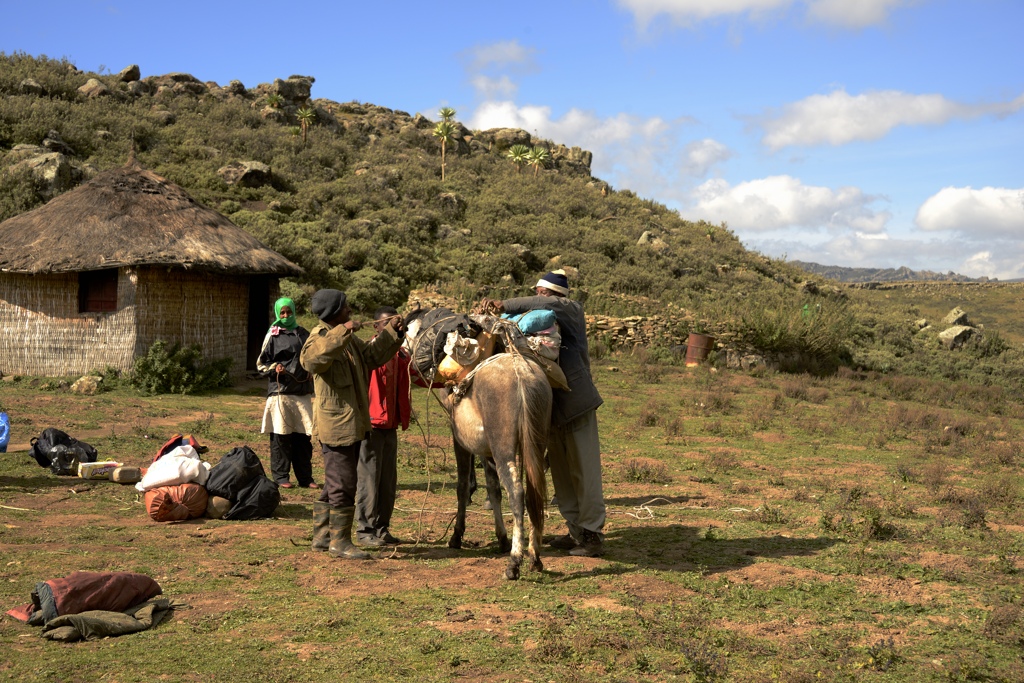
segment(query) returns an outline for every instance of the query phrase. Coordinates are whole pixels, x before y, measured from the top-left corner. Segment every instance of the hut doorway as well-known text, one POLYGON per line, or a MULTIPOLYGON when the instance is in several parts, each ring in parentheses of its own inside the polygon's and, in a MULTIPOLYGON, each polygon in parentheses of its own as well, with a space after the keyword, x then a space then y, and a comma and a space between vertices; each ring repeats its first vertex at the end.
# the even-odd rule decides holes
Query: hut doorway
POLYGON ((246 371, 255 371, 258 357, 262 349, 262 345, 270 323, 271 291, 271 283, 277 279, 264 276, 252 276, 250 280, 248 302, 249 300, 246 366, 246 371))

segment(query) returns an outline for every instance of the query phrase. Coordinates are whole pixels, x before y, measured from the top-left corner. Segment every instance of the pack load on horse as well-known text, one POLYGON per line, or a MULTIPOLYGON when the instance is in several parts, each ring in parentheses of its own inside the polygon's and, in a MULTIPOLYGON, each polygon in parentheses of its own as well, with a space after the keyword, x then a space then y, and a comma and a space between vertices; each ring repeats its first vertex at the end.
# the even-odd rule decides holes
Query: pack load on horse
POLYGON ((541 571, 540 546, 543 533, 546 486, 543 463, 550 423, 552 399, 551 381, 542 357, 532 350, 515 322, 491 316, 468 316, 445 309, 415 310, 406 318, 406 340, 418 371, 424 378, 439 379, 441 366, 450 359, 445 375, 451 388, 443 402, 452 428, 458 475, 458 510, 449 548, 461 548, 470 493, 470 479, 475 455, 484 462, 488 496, 493 512, 497 539, 502 552, 511 551, 505 575, 510 580, 518 579, 524 555, 529 554, 532 568, 541 571), (512 539, 510 543, 501 510, 501 485, 506 490, 513 518, 512 539), (524 516, 529 516, 531 527, 527 545, 524 516))

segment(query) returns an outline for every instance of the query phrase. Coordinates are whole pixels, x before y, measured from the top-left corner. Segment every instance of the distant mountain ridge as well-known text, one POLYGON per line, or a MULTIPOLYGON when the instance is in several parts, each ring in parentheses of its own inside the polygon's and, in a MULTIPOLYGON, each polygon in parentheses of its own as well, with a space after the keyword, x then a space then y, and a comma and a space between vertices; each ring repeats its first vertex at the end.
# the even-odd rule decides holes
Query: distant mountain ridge
POLYGON ((816 263, 793 260, 788 263, 808 272, 840 282, 856 283, 879 282, 927 281, 960 282, 985 282, 996 281, 996 279, 985 276, 978 278, 973 278, 955 273, 951 271, 947 273, 939 273, 931 271, 915 271, 906 267, 894 268, 860 268, 824 265, 816 263))

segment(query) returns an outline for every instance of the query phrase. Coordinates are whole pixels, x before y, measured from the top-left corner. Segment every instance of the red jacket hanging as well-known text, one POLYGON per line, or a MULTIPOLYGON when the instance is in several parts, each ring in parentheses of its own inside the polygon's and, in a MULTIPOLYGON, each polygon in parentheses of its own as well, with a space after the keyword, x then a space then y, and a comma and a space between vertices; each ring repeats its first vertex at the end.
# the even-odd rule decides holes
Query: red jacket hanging
POLYGON ((410 417, 410 381, 409 374, 410 358, 404 347, 393 358, 371 372, 369 387, 369 396, 371 423, 375 429, 396 429, 400 424, 403 430, 408 429, 410 417))

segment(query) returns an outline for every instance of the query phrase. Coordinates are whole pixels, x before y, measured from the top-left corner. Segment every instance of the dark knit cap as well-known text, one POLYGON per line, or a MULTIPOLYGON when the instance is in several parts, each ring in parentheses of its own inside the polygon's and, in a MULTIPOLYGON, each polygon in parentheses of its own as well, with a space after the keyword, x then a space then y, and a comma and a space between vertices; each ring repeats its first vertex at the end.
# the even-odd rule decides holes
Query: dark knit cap
POLYGON ((345 293, 335 289, 322 289, 315 292, 311 299, 311 311, 322 321, 328 321, 335 317, 345 306, 347 302, 347 298, 345 293))
POLYGON ((536 287, 543 287, 567 297, 569 290, 567 277, 564 271, 560 269, 548 273, 539 280, 536 287))

